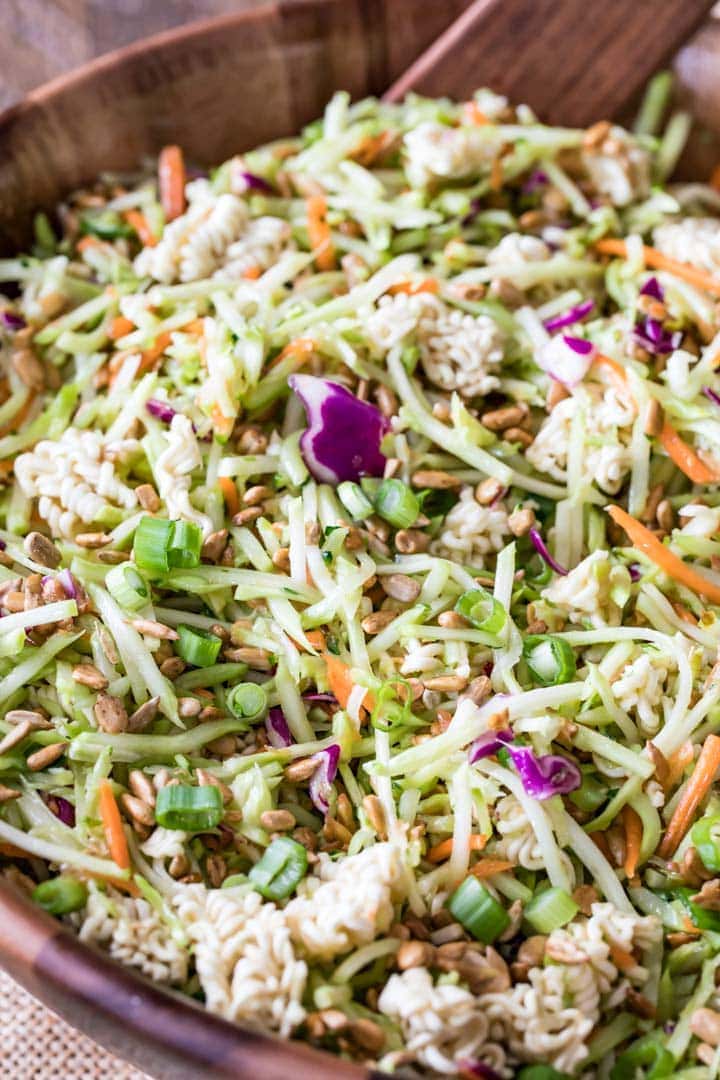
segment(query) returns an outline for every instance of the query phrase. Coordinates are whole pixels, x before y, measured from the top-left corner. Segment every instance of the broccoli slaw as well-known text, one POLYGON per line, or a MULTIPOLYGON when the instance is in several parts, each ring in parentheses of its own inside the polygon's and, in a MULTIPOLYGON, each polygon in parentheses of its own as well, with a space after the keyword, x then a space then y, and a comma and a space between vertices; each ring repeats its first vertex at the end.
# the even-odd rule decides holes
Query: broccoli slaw
POLYGON ((401 1076, 714 1078, 720 1068, 720 794, 715 783, 720 765, 720 195, 712 185, 669 183, 688 124, 680 113, 660 132, 668 80, 657 77, 632 132, 603 121, 585 130, 551 127, 487 89, 460 104, 411 96, 400 106, 335 94, 322 117, 299 134, 236 156, 210 173, 188 169, 178 146, 164 148, 156 167, 133 176, 105 176, 36 221, 32 252, 0 261, 0 354, 0 839, 3 875, 80 934, 141 974, 195 998, 226 1019, 311 1044, 401 1076))

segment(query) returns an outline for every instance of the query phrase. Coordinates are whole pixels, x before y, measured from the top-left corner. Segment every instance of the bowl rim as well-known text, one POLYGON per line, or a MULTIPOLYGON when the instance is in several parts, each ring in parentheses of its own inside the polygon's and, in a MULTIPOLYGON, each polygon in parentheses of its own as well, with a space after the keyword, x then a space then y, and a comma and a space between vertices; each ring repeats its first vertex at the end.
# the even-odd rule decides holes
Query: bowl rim
MULTIPOLYGON (((380 1080, 388 1074, 353 1063, 301 1041, 283 1039, 224 1019, 182 995, 149 980, 98 949, 81 941, 70 929, 38 907, 16 887, 0 879, 0 966, 21 986, 76 1028, 122 1059, 132 1061, 140 1070, 154 1067, 143 1056, 155 1056, 163 1075, 178 1080, 196 1078, 200 1067, 205 1075, 285 1080, 292 1074, 296 1080, 380 1080), (172 1073, 163 1071, 162 1056, 174 1055, 172 1073), (93 1016, 101 1019, 104 1033, 99 1036, 91 1021, 93 1016), (126 1038, 112 1038, 123 1024, 126 1038)), ((37 86, 0 111, 0 131, 23 120, 30 113, 144 55, 198 40, 226 28, 286 17, 342 4, 343 0, 280 0, 225 14, 201 18, 133 41, 96 57, 37 86)))

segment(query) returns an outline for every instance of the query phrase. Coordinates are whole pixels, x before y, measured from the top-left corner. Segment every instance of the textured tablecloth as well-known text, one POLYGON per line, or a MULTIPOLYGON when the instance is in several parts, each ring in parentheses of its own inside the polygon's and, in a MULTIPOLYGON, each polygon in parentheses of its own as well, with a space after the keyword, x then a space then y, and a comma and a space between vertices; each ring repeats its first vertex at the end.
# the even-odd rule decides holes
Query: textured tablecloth
POLYGON ((0 1062, 5 1080, 114 1080, 150 1080, 144 1074, 109 1054, 90 1039, 74 1030, 22 989, 4 972, 0 971, 0 1062))

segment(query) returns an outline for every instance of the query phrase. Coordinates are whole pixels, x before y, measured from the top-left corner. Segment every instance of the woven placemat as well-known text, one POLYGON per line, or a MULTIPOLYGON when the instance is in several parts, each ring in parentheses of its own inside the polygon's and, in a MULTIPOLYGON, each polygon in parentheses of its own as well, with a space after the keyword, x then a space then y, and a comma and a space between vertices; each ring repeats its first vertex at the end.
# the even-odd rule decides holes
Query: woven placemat
POLYGON ((9 1080, 105 1080, 151 1080, 142 1073, 107 1052, 90 1039, 68 1025, 25 991, 6 974, 0 970, 0 1060, 3 1076, 9 1080))

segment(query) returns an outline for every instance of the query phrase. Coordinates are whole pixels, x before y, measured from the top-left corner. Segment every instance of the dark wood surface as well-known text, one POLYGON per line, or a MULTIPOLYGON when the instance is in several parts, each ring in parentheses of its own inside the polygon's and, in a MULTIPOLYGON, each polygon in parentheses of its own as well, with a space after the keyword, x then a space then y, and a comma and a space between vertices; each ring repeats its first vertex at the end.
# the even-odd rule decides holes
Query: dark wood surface
POLYGON ((545 120, 585 126, 600 117, 614 117, 635 96, 655 70, 669 61, 707 18, 714 0, 610 0, 594 3, 583 0, 476 0, 395 83, 386 96, 390 100, 402 100, 411 89, 432 96, 444 94, 461 98, 473 84, 490 86, 516 101, 523 100, 528 84, 533 88, 532 104, 545 120))

